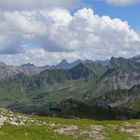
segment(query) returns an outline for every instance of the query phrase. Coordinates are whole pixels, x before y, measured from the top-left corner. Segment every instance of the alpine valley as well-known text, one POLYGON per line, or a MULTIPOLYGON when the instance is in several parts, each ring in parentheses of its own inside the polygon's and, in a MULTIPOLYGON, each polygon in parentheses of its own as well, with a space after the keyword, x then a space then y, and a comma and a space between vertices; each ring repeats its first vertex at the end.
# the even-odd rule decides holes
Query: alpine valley
POLYGON ((67 60, 64 60, 55 66, 51 66, 37 67, 32 64, 25 64, 21 66, 10 66, 0 62, 0 107, 3 108, 9 109, 13 111, 29 114, 33 113, 45 116, 67 117, 71 118, 74 117, 85 118, 108 119, 118 119, 139 118, 140 106, 140 57, 137 56, 129 59, 121 58, 115 58, 113 57, 109 60, 104 61, 78 60, 72 63, 67 62, 67 60), (112 115, 108 115, 109 111, 112 115))

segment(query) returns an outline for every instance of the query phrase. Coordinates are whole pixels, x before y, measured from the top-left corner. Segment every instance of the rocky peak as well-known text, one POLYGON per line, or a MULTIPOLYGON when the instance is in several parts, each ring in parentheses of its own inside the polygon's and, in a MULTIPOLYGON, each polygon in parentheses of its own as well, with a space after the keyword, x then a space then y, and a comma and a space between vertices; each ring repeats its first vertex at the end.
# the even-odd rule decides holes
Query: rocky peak
POLYGON ((130 63, 131 62, 127 59, 120 57, 118 58, 112 57, 110 61, 110 64, 115 67, 126 66, 128 66, 130 63))
POLYGON ((36 67, 34 64, 28 63, 26 64, 21 65, 21 67, 36 67))
POLYGON ((69 64, 67 60, 65 59, 60 62, 60 63, 55 66, 56 68, 65 69, 69 68, 69 64))

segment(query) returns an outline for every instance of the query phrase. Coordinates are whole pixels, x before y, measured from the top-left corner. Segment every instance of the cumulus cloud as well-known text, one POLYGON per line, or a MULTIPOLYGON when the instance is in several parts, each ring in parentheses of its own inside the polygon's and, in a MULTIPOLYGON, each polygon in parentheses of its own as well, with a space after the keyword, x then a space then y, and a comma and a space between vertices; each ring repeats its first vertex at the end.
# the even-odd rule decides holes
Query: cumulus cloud
POLYGON ((18 53, 13 55, 7 54, 2 54, 0 55, 0 59, 2 62, 6 62, 7 64, 14 65, 22 65, 23 63, 26 64, 24 63, 29 63, 29 62, 34 64, 38 66, 53 65, 54 65, 61 61, 62 59, 67 58, 68 61, 75 61, 77 58, 79 54, 72 52, 66 53, 68 52, 49 52, 45 51, 41 48, 33 48, 35 49, 29 48, 25 48, 24 53, 18 53))
POLYGON ((118 6, 123 6, 135 4, 140 2, 140 0, 106 0, 107 3, 118 6))
MULTIPOLYGON (((54 8, 50 10, 38 10, 5 12, 1 12, 0 15, 3 18, 0 18, 0 53, 7 54, 5 61, 8 63, 14 63, 19 64, 27 62, 31 62, 38 65, 51 64, 55 63, 63 59, 67 59, 70 61, 77 59, 93 59, 91 60, 100 59, 104 59, 108 58, 112 56, 117 56, 130 57, 136 55, 140 52, 140 37, 134 30, 129 27, 128 23, 116 18, 117 19, 112 19, 107 16, 100 16, 96 15, 92 9, 85 8, 77 11, 72 15, 68 10, 58 8, 54 8)), ((0 58, 2 62, 3 58, 2 54, 0 58)))

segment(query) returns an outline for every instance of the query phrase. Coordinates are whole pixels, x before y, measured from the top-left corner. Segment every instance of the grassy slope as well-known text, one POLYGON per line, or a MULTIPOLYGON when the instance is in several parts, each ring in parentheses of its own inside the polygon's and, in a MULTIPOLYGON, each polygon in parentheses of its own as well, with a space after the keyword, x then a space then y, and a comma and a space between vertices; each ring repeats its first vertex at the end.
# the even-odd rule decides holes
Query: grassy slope
POLYGON ((140 112, 140 85, 136 85, 134 86, 130 89, 129 90, 125 89, 113 90, 110 92, 105 93, 105 94, 100 96, 96 98, 94 98, 94 102, 96 102, 96 104, 100 104, 101 103, 103 105, 108 105, 114 107, 121 107, 128 108, 137 112, 140 112))
POLYGON ((89 119, 71 119, 57 118, 41 117, 33 115, 25 115, 17 113, 10 112, 6 110, 0 108, 0 140, 99 140, 103 139, 112 140, 131 140, 129 139, 135 140, 139 140, 140 138, 140 120, 118 121, 100 121, 89 119), (1 121, 6 119, 7 120, 3 125, 1 121), (16 124, 11 122, 17 122, 21 125, 17 125, 16 124), (21 122, 25 122, 23 123, 21 124, 21 122))
POLYGON ((0 83, 0 106, 6 108, 6 107, 13 108, 17 108, 24 112, 24 110, 30 111, 31 110, 35 108, 35 109, 46 106, 48 104, 50 104, 71 98, 77 99, 78 100, 82 100, 88 97, 88 94, 92 93, 93 89, 93 88, 98 77, 105 71, 104 67, 100 66, 100 65, 96 67, 96 66, 89 64, 85 65, 87 66, 80 65, 69 71, 63 70, 47 70, 42 72, 38 75, 37 76, 29 77, 22 75, 18 75, 15 79, 11 79, 6 82, 2 83, 0 83), (88 75, 89 70, 92 74, 88 77, 84 78, 81 77, 87 74, 88 75), (75 77, 72 80, 71 77, 75 77), (83 75, 84 71, 86 73, 83 75))
POLYGON ((138 140, 140 137, 135 135, 140 135, 140 125, 136 125, 140 123, 140 121, 138 120, 124 121, 98 121, 82 119, 77 120, 67 119, 48 118, 44 118, 34 117, 37 119, 48 123, 49 124, 53 124, 53 126, 38 126, 34 125, 24 126, 17 126, 7 125, 3 126, 0 130, 0 139, 5 140, 46 140, 74 140, 72 139, 80 140, 93 139, 98 140, 102 135, 104 139, 114 140, 131 140, 129 139, 138 140), (76 126, 79 128, 76 130, 67 131, 65 134, 60 134, 56 132, 55 131, 55 130, 59 130, 62 128, 68 128, 71 126, 76 126), (93 131, 93 137, 88 134, 81 133, 81 135, 80 136, 80 132, 89 132, 92 136, 92 131, 93 131), (92 126, 96 128, 91 131, 92 126), (99 129, 102 128, 102 130, 99 129))
POLYGON ((88 87, 92 87, 93 83, 93 81, 89 79, 90 80, 84 81, 86 80, 72 81, 68 81, 64 83, 57 83, 50 86, 51 85, 46 85, 46 88, 42 89, 35 93, 31 93, 29 98, 24 100, 25 101, 21 101, 19 105, 18 103, 15 107, 14 105, 13 108, 17 108, 24 112, 24 110, 33 110, 31 109, 35 108, 37 109, 43 107, 41 106, 46 106, 48 104, 56 103, 67 99, 72 98, 80 100, 84 99, 87 95, 89 92, 90 94, 90 88, 88 87), (19 107, 21 108, 18 108, 19 107))
POLYGON ((137 99, 130 100, 126 103, 125 103, 121 105, 128 108, 132 108, 131 109, 136 111, 139 112, 140 112, 140 98, 135 98, 137 99))

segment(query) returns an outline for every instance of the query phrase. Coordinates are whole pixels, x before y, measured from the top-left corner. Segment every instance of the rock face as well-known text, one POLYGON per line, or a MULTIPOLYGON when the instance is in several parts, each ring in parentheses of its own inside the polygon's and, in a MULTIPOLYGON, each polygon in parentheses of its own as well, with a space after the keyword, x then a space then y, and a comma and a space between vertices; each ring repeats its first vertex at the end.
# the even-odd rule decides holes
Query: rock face
MULTIPOLYGON (((136 85, 140 84, 140 63, 130 60, 122 58, 112 58, 110 62, 110 65, 108 65, 108 68, 106 72, 98 79, 97 84, 96 93, 100 93, 100 94, 108 92, 113 90, 124 89, 129 89, 136 85)), ((96 92, 93 92, 93 96, 95 93, 96 92)))
POLYGON ((0 65, 0 80, 5 79, 9 77, 17 74, 20 73, 20 69, 18 69, 18 68, 14 66, 6 65, 6 64, 1 62, 0 65))
POLYGON ((30 75, 31 76, 39 74, 40 72, 48 68, 42 67, 36 67, 35 65, 31 64, 25 64, 17 68, 21 71, 21 73, 27 74, 25 75, 30 75))
POLYGON ((30 64, 26 65, 24 65, 17 67, 19 66, 8 65, 4 64, 6 63, 0 62, 0 81, 3 80, 8 79, 10 77, 14 76, 18 74, 23 73, 26 75, 32 76, 38 74, 46 68, 42 68, 36 67, 33 65, 28 65, 30 64))

